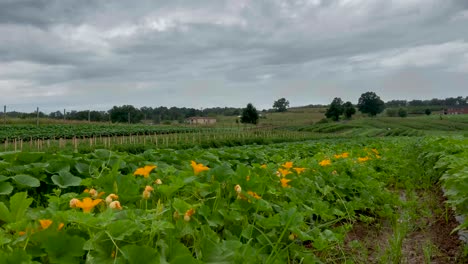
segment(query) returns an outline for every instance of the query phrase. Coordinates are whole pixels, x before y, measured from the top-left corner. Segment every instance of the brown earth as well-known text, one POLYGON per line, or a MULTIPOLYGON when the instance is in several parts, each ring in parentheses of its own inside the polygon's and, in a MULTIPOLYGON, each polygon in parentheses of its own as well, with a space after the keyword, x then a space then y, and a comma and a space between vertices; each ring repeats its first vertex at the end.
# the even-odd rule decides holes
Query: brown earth
MULTIPOLYGON (((450 234, 458 225, 452 210, 446 210, 445 199, 440 191, 428 192, 418 193, 416 209, 415 215, 419 218, 410 220, 409 229, 403 241, 401 251, 401 259, 400 263, 417 264, 424 263, 446 264, 453 263, 457 264, 462 263, 468 263, 468 259, 462 257, 463 247, 463 243, 458 237, 456 233, 450 234)), ((347 235, 345 242, 345 248, 355 263, 381 263, 383 259, 382 256, 389 247, 389 242, 393 235, 393 229, 389 222, 382 221, 372 224, 358 223, 354 224, 353 228, 347 235)))

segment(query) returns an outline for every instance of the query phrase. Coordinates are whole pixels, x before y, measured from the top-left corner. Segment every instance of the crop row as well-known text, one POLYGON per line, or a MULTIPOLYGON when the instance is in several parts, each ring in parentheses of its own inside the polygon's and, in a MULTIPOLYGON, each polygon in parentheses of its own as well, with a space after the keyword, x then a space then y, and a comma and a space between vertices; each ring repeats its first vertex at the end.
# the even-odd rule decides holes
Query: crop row
MULTIPOLYGON (((99 150, 86 154, 54 154, 17 152, 0 154, 0 258, 15 263, 36 261, 42 263, 296 263, 344 262, 346 257, 342 250, 345 236, 356 222, 371 223, 381 218, 392 219, 399 202, 398 195, 389 189, 405 179, 406 166, 420 161, 407 153, 433 146, 428 142, 413 138, 385 138, 387 139, 334 140, 228 148, 175 150, 171 149, 148 150, 140 155, 99 150)), ((427 154, 419 156, 427 168, 427 181, 434 182, 429 173, 434 167, 426 162, 431 151, 427 148, 427 154)), ((443 144, 463 144, 459 141, 443 144)))
POLYGON ((199 131, 201 128, 185 127, 166 127, 162 126, 140 125, 96 124, 76 124, 74 125, 56 124, 34 126, 36 125, 4 125, 0 126, 0 143, 7 139, 11 140, 15 139, 20 140, 43 139, 65 138, 68 139, 75 137, 111 136, 143 135, 175 133, 185 133, 199 131))

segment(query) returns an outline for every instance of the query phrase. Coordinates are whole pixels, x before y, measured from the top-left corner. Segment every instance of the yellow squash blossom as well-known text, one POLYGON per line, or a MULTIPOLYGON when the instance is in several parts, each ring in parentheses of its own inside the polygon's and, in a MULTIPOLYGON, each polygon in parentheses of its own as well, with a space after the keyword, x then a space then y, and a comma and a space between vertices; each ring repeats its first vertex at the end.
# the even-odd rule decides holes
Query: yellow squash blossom
POLYGON ((297 168, 292 168, 297 172, 295 173, 299 174, 305 171, 305 168, 295 167, 297 168))
POLYGON ((291 169, 293 166, 293 162, 286 162, 281 166, 287 169, 291 169))
POLYGON ((263 164, 259 167, 264 169, 267 168, 267 165, 265 164, 263 164))
POLYGON ((342 158, 342 155, 340 154, 335 154, 334 157, 336 159, 342 158))
POLYGON ((146 165, 145 167, 139 168, 135 171, 133 175, 140 175, 148 179, 149 175, 153 169, 157 168, 157 166, 153 165, 146 165))
POLYGON ((320 167, 321 165, 322 167, 331 165, 331 160, 329 159, 325 159, 320 162, 319 163, 320 167))
POLYGON ((64 223, 60 223, 57 230, 59 230, 59 231, 64 227, 64 223))
POLYGON ((191 161, 191 165, 194 171, 194 174, 197 175, 200 173, 200 172, 209 170, 209 168, 200 163, 198 165, 195 161, 191 161))
POLYGON ((48 219, 40 219, 39 221, 42 229, 47 229, 53 222, 52 220, 48 219))
POLYGON ((370 158, 366 156, 366 157, 361 158, 361 157, 358 158, 358 162, 362 163, 368 161, 370 158))
POLYGON ((288 169, 284 169, 280 168, 278 170, 282 177, 284 177, 289 174, 291 173, 288 169))
POLYGON ((70 206, 73 208, 80 208, 82 209, 84 213, 88 213, 96 206, 102 201, 102 199, 98 199, 94 200, 90 198, 86 197, 81 201, 77 199, 72 199, 72 201, 70 201, 70 206))
POLYGON ((257 193, 251 191, 247 191, 248 194, 256 199, 261 199, 261 195, 260 197, 257 193))
POLYGON ((349 157, 349 153, 347 152, 345 152, 341 154, 342 158, 348 158, 349 157))
POLYGON ((288 183, 292 180, 285 178, 281 178, 280 180, 282 187, 291 187, 288 183))

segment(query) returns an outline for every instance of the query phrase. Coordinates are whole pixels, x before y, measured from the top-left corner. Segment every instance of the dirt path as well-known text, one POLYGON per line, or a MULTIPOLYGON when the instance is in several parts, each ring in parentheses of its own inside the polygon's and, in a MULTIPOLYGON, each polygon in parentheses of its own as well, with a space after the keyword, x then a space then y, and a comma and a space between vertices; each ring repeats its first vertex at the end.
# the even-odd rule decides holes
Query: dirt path
POLYGON ((388 220, 370 224, 357 223, 348 234, 346 240, 347 251, 353 256, 353 261, 357 263, 406 263, 410 264, 433 263, 439 264, 458 263, 468 263, 468 259, 462 259, 463 244, 456 233, 450 234, 458 224, 451 209, 446 210, 445 199, 440 191, 402 191, 399 196, 403 203, 393 221, 388 220))

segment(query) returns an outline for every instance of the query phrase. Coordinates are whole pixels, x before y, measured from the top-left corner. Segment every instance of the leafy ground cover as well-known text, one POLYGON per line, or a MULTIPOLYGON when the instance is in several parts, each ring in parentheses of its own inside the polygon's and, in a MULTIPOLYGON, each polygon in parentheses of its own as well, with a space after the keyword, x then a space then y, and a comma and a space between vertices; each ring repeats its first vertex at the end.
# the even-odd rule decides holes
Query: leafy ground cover
MULTIPOLYGON (((440 183, 446 188, 448 201, 460 214, 464 213, 467 193, 460 185, 466 184, 466 139, 441 139, 399 138, 365 139, 342 139, 211 149, 152 149, 140 154, 99 150, 88 153, 54 153, 13 152, 0 154, 0 258, 10 263, 203 263, 343 263, 390 262, 397 263, 404 258, 404 237, 411 232, 408 220, 420 214, 415 198, 440 183), (365 255, 357 254, 364 246, 361 241, 349 238, 360 227, 377 227, 389 222, 391 237, 387 247, 376 253, 365 255)), ((459 261, 463 256, 446 255, 444 260, 459 261)), ((459 228, 467 227, 465 222, 459 228)))
POLYGON ((138 134, 143 135, 150 135, 156 133, 160 134, 165 133, 184 133, 198 131, 199 129, 188 127, 153 126, 147 125, 130 125, 108 124, 47 124, 38 126, 34 125, 2 125, 0 132, 0 142, 10 139, 24 140, 37 139, 67 138, 80 137, 105 136, 115 136, 134 135, 138 134))

